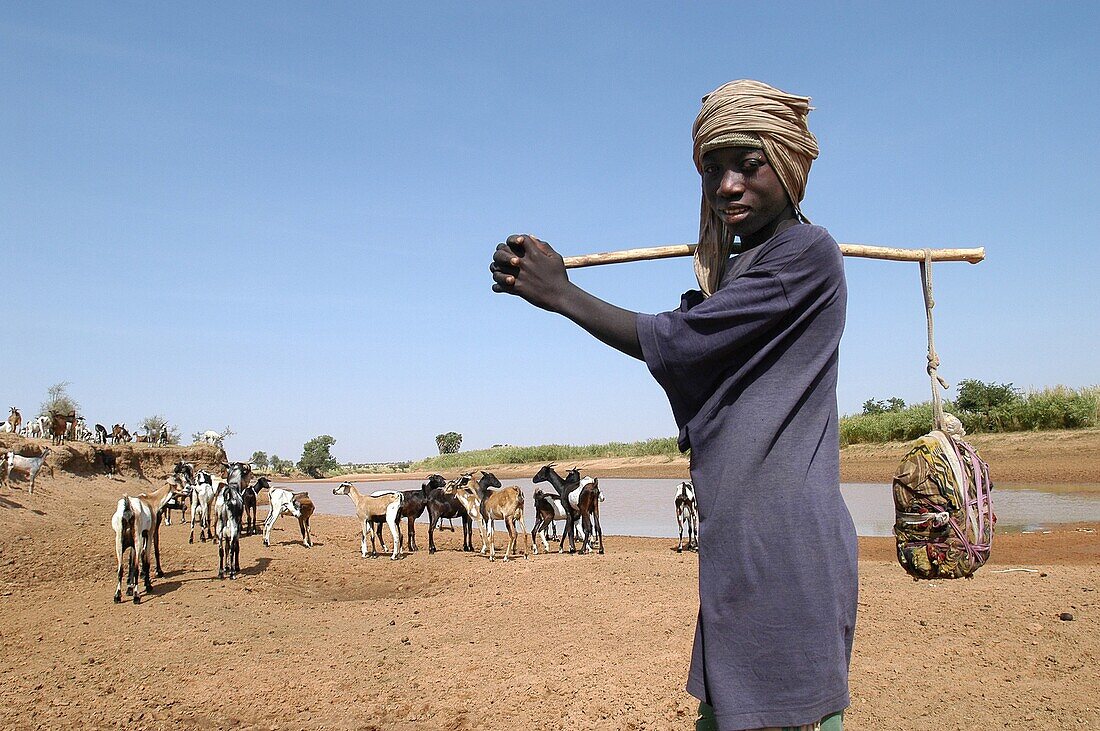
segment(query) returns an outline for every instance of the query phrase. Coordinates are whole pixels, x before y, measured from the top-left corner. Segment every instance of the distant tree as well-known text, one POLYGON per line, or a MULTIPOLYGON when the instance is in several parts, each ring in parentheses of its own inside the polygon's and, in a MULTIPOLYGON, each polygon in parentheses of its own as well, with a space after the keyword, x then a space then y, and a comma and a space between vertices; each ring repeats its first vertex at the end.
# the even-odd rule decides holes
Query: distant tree
POLYGON ((879 414, 885 411, 885 405, 882 401, 871 398, 865 401, 862 406, 862 414, 867 415, 879 414))
POLYGON ((862 412, 865 415, 881 414, 882 413, 900 411, 904 409, 906 405, 903 399, 892 397, 886 400, 869 399, 863 403, 862 412))
POLYGON ((47 400, 40 405, 40 415, 47 416, 52 412, 62 414, 69 414, 76 413, 79 408, 79 404, 71 396, 67 390, 70 382, 59 382, 49 387, 47 394, 47 400))
POLYGON ((254 466, 260 470, 266 470, 269 466, 269 459, 267 454, 262 451, 255 451, 251 456, 250 461, 254 466))
POLYGON ((144 418, 140 423, 140 426, 152 440, 156 441, 161 433, 162 428, 167 427, 167 443, 172 445, 179 444, 181 436, 178 427, 169 424, 166 418, 160 415, 155 415, 144 418))
POLYGON ((453 431, 437 435, 435 438, 437 445, 440 454, 452 454, 458 452, 462 441, 462 434, 453 431))
POLYGON ((284 476, 289 476, 292 472, 294 468, 294 464, 292 461, 282 459, 276 455, 272 455, 270 459, 270 469, 277 474, 284 476))
POLYGON ((1021 395, 1019 390, 1014 387, 1012 383, 997 384, 992 382, 987 383, 974 379, 963 379, 958 384, 958 395, 954 403, 958 410, 984 414, 988 414, 995 408, 1010 404, 1020 399, 1021 395))
POLYGON ((330 449, 337 441, 329 435, 321 435, 304 443, 302 456, 298 463, 299 470, 314 478, 322 478, 326 472, 334 470, 338 467, 337 460, 330 454, 330 449))

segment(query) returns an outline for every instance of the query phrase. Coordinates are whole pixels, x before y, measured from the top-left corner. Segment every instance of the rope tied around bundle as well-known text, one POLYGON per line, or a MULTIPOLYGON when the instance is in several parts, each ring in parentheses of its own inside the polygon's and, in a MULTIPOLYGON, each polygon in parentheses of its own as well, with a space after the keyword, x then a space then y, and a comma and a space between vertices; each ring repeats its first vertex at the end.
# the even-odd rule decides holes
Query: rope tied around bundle
POLYGON ((943 411, 942 390, 950 387, 938 372, 940 360, 935 348, 933 311, 932 250, 922 248, 919 260, 927 326, 927 370, 932 390, 933 430, 915 440, 894 475, 892 486, 895 509, 894 531, 899 563, 915 579, 954 578, 969 577, 989 559, 996 517, 993 511, 988 467, 971 445, 961 439, 966 433, 959 418, 943 411))
POLYGON ((926 369, 931 381, 934 428, 940 431, 948 431, 945 427, 945 418, 943 410, 940 388, 947 389, 951 387, 938 373, 940 360, 935 349, 933 311, 935 304, 932 285, 932 250, 926 248, 921 250, 924 258, 920 261, 920 268, 927 324, 927 339, 928 345, 926 369))

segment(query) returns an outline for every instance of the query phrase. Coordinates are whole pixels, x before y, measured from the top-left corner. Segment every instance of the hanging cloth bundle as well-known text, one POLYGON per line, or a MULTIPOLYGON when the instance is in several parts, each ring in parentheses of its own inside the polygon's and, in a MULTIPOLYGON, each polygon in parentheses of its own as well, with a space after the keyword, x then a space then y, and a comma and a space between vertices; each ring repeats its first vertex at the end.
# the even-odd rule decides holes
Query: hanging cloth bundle
POLYGON ((902 461, 894 477, 892 486, 896 517, 894 529, 899 564, 916 579, 970 578, 989 558, 996 519, 992 505, 988 467, 971 445, 961 439, 965 432, 960 421, 953 415, 944 413, 940 389, 949 387, 938 374, 939 360, 934 344, 931 252, 927 250, 920 264, 928 331, 927 369, 932 386, 933 431, 917 439, 902 461))

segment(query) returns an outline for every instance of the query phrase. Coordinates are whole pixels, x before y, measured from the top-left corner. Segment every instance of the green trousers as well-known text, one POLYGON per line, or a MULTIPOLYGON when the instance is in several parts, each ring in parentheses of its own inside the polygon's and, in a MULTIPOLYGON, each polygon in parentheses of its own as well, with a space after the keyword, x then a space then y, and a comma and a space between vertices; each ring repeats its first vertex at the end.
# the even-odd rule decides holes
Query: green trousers
MULTIPOLYGON (((704 703, 700 703, 699 714, 695 727, 696 731, 719 731, 712 707, 704 703)), ((820 731, 843 731, 843 711, 824 717, 820 722, 820 731)), ((801 729, 812 728, 812 726, 804 726, 802 727, 782 727, 782 731, 797 731, 801 729)))

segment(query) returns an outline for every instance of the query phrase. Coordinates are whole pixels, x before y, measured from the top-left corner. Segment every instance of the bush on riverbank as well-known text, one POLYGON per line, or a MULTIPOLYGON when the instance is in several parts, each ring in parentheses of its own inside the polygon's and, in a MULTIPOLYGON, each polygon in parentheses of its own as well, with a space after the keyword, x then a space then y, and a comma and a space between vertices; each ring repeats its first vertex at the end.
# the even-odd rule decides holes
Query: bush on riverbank
MULTIPOLYGON (((985 411, 969 411, 961 409, 951 402, 944 403, 945 410, 956 415, 970 434, 1059 429, 1075 429, 1100 425, 1100 385, 1076 389, 1063 386, 1056 386, 1022 394, 1017 398, 999 404, 985 411)), ((891 411, 845 416, 840 419, 840 445, 912 440, 929 431, 932 425, 932 409, 930 401, 891 411)))
POLYGON ((675 437, 668 437, 629 443, 615 442, 580 446, 553 444, 533 446, 504 446, 488 449, 467 451, 430 457, 413 464, 412 469, 416 471, 433 471, 437 472, 497 464, 518 464, 581 461, 588 459, 614 457, 666 456, 670 458, 680 455, 675 437))

